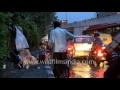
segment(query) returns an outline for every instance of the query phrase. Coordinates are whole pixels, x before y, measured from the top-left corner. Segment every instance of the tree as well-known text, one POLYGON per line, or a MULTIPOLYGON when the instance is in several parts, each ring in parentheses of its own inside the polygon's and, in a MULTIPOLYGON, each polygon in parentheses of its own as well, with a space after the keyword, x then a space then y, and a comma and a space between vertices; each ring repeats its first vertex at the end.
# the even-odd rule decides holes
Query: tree
POLYGON ((40 41, 40 39, 44 36, 45 36, 48 31, 51 24, 51 22, 52 22, 58 18, 54 15, 57 13, 53 12, 14 12, 14 17, 12 19, 13 21, 12 22, 16 24, 19 24, 22 28, 23 26, 23 30, 25 31, 23 31, 26 36, 31 47, 33 47, 33 48, 37 46, 40 41), (36 40, 33 39, 37 38, 36 39, 36 40))
POLYGON ((5 62, 6 62, 8 56, 8 52, 7 47, 8 49, 7 45, 8 39, 8 25, 9 23, 7 22, 11 22, 10 18, 12 15, 12 14, 8 12, 3 12, 5 13, 1 12, 0 13, 0 65, 1 65, 5 62))
MULTIPOLYGON (((51 23, 52 22, 58 18, 54 15, 57 13, 53 12, 0 12, 0 38, 1 36, 0 43, 1 43, 0 46, 0 65, 2 65, 6 60, 8 56, 8 52, 7 48, 10 48, 10 45, 8 45, 8 42, 10 42, 10 36, 8 35, 11 35, 11 37, 15 38, 15 34, 11 33, 11 30, 7 27, 11 24, 15 24, 22 27, 23 29, 23 33, 26 37, 26 39, 27 39, 31 49, 33 48, 37 48, 38 44, 39 45, 40 40, 44 35, 45 37, 45 35, 49 28, 51 23)), ((12 42, 11 44, 13 44, 12 42)))

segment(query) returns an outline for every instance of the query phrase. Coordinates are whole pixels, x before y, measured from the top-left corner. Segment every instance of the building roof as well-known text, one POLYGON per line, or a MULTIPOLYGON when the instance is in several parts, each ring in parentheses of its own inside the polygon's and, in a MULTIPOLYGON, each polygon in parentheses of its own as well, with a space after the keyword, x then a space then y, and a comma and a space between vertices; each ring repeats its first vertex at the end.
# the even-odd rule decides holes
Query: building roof
POLYGON ((99 24, 90 26, 87 30, 84 31, 88 31, 93 30, 94 31, 95 30, 99 30, 107 28, 115 27, 120 26, 120 23, 115 23, 107 24, 109 23, 105 23, 103 24, 99 24))

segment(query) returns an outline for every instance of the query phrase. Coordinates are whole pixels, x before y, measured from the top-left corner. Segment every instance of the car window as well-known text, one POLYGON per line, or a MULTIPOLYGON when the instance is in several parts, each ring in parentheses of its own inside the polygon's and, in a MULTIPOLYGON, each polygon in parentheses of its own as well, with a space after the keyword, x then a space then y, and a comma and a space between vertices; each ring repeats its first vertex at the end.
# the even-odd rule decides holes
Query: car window
POLYGON ((75 39, 74 37, 74 42, 77 43, 83 43, 88 42, 92 42, 94 40, 90 37, 76 37, 75 39))

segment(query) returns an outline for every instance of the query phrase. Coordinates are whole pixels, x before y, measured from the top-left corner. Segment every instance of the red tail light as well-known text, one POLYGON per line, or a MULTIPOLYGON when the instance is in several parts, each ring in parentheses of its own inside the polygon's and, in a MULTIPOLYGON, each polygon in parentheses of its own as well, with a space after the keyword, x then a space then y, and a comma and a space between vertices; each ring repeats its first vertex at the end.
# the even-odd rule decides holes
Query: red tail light
POLYGON ((93 53, 98 53, 96 51, 93 53))
POLYGON ((67 47, 67 51, 70 52, 74 50, 74 44, 72 44, 67 47))
POLYGON ((66 49, 69 51, 71 51, 73 49, 69 47, 69 48, 66 49))
POLYGON ((103 56, 103 50, 102 49, 97 49, 94 53, 98 55, 96 56, 103 56))
POLYGON ((103 53, 98 52, 97 56, 98 55, 99 56, 103 56, 103 53))
POLYGON ((98 53, 101 53, 101 50, 98 50, 98 53))

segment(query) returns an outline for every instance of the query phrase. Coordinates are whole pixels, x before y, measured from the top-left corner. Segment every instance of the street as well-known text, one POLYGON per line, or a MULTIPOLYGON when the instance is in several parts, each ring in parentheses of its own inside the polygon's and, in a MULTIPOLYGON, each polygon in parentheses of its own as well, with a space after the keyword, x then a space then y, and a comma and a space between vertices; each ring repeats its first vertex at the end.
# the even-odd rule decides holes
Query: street
POLYGON ((32 66, 28 69, 25 68, 21 69, 16 69, 13 71, 11 71, 11 75, 10 78, 54 78, 54 75, 52 71, 50 66, 46 64, 46 65, 37 64, 37 65, 32 66))
POLYGON ((70 78, 103 78, 103 75, 108 66, 107 67, 106 62, 102 63, 101 62, 100 66, 96 66, 96 64, 92 65, 86 63, 85 65, 85 63, 81 63, 73 64, 70 71, 70 78))
MULTIPOLYGON (((91 61, 80 59, 82 60, 78 59, 77 60, 73 59, 75 60, 71 60, 70 74, 69 78, 103 78, 103 75, 108 66, 107 67, 106 62, 102 63, 98 66, 96 64, 93 60, 89 60, 91 61)), ((12 74, 12 78, 17 78, 15 77, 20 78, 44 78, 53 77, 53 74, 52 76, 47 73, 47 69, 44 68, 45 65, 41 65, 43 66, 40 65, 41 68, 40 70, 34 69, 35 70, 31 69, 27 70, 23 69, 24 70, 18 70, 14 72, 17 72, 12 74)), ((38 57, 39 49, 36 49, 34 53, 33 51, 33 55, 38 59, 38 57)))

